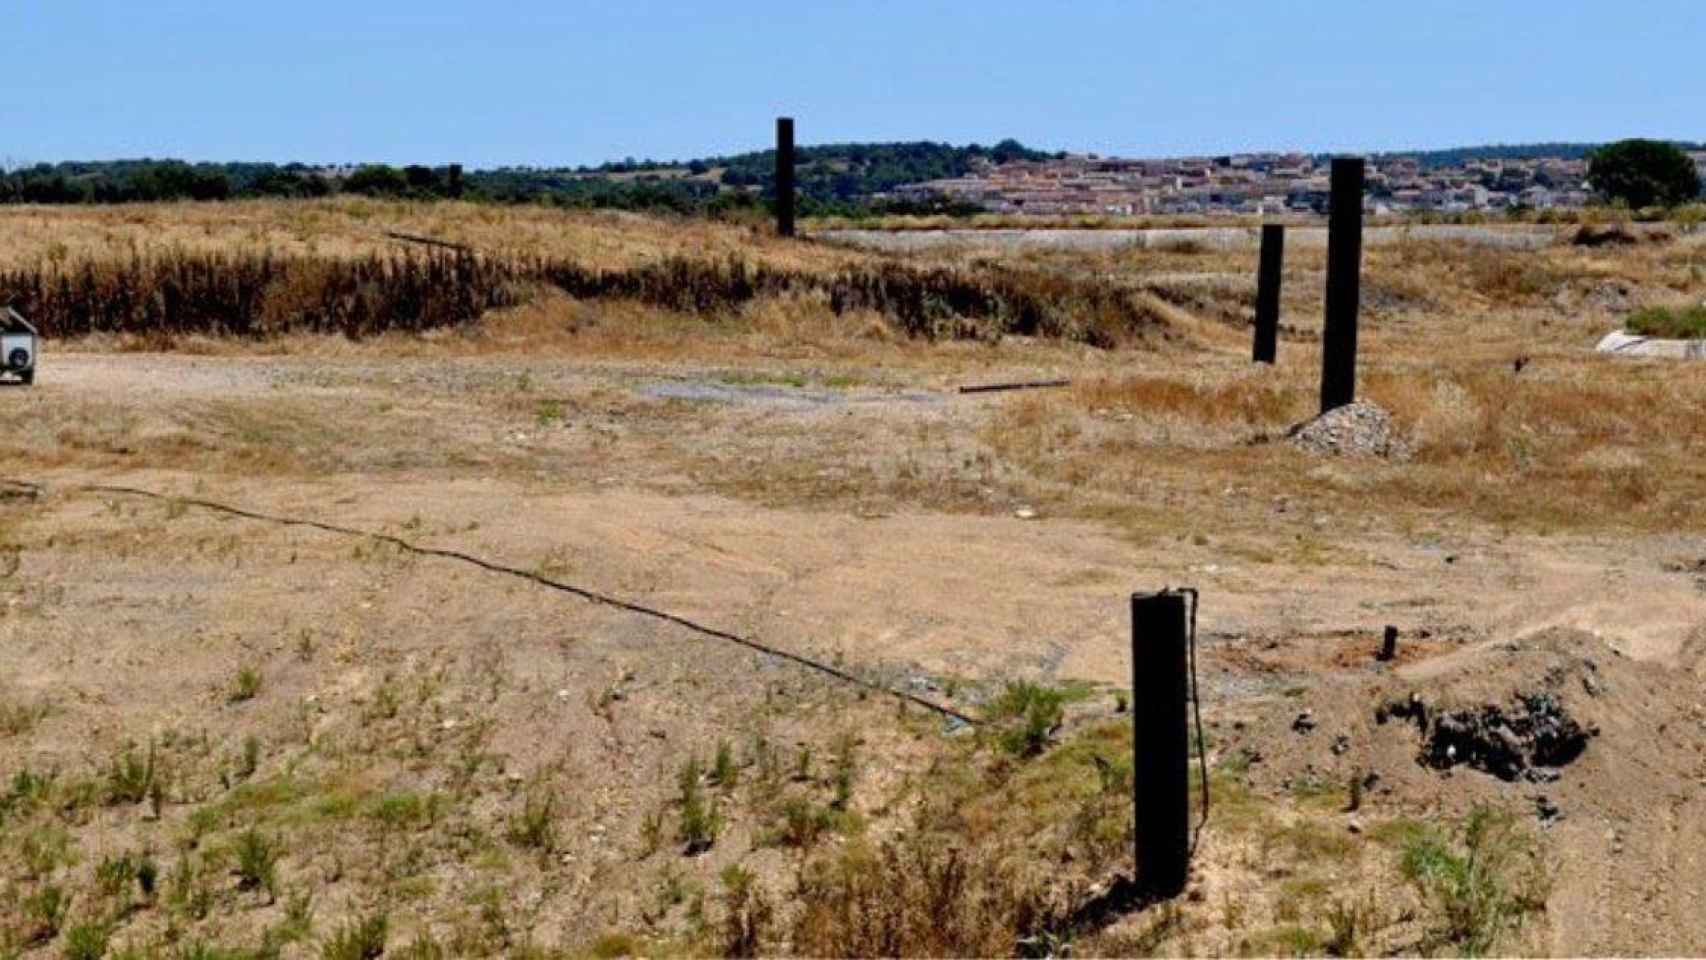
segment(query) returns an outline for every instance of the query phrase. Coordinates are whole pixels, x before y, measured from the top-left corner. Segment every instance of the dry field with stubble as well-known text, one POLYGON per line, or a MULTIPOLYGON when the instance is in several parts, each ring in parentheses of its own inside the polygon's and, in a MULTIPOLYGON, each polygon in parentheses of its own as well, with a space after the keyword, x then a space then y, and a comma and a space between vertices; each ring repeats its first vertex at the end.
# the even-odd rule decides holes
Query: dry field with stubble
POLYGON ((52 277, 207 255, 337 260, 395 256, 394 230, 472 245, 486 259, 548 257, 609 273, 673 261, 787 276, 776 288, 726 288, 702 311, 614 293, 577 297, 535 275, 504 287, 501 307, 426 331, 350 338, 284 327, 258 338, 118 329, 48 342, 36 385, 0 397, 0 956, 451 956, 1454 953, 1674 954, 1706 951, 1706 700, 1706 373, 1685 364, 1602 358, 1591 346, 1631 310, 1706 298, 1706 238, 1680 229, 1630 245, 1517 250, 1406 238, 1365 250, 1360 395, 1390 410, 1413 455, 1402 460, 1321 457, 1284 439, 1316 406, 1324 251, 1289 251, 1278 367, 1248 364, 1254 252, 1202 248, 868 252, 721 223, 486 207, 339 201, 0 211, 0 271, 52 277), (1212 806, 1187 897, 1167 906, 1085 909, 1131 861, 1128 594, 1173 584, 1202 589, 1200 665, 1212 806), (1418 763, 1424 736, 1375 712, 1414 693, 1436 713, 1549 695, 1596 732, 1578 759, 1529 780, 1418 763), (828 669, 544 586, 530 575, 689 619, 828 669), (960 384, 1070 377, 1069 389, 963 396, 960 384), (1404 631, 1396 664, 1372 659, 1385 623, 1404 631), (970 724, 884 692, 897 690, 982 722, 970 724), (408 547, 454 551, 511 569, 506 573, 408 547))

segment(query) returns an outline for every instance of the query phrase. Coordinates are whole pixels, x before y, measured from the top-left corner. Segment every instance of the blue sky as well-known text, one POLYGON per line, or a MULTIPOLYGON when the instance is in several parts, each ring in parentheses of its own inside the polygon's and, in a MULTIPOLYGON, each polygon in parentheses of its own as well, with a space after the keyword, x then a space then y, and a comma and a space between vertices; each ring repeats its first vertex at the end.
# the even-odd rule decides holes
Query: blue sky
POLYGON ((0 162, 127 157, 560 165, 633 157, 683 158, 765 146, 778 112, 797 116, 800 142, 908 139, 992 142, 1008 135, 1040 147, 1135 155, 1227 152, 1242 149, 1376 150, 1538 140, 1601 140, 1633 135, 1706 140, 1706 72, 1700 69, 1706 7, 1700 0, 1507 2, 1307 2, 1220 0, 935 3, 925 2, 622 2, 325 0, 193 2, 186 0, 9 0, 0 27, 0 162))

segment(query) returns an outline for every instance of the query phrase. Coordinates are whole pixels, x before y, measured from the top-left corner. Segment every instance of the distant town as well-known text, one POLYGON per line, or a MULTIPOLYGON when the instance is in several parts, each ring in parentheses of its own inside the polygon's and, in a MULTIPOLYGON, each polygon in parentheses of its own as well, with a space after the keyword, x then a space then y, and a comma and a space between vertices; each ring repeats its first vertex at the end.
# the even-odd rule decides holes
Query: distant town
MULTIPOLYGON (((1195 158, 1128 159, 1087 154, 1000 163, 980 161, 965 175, 897 186, 895 198, 918 202, 946 200, 978 206, 991 213, 1039 215, 1261 214, 1325 212, 1329 196, 1328 159, 1301 153, 1249 153, 1195 158)), ((1585 158, 1470 158, 1451 165, 1429 167, 1413 156, 1371 157, 1367 171, 1367 210, 1372 213, 1491 211, 1583 207, 1592 199, 1585 158)), ((1689 154, 1706 177, 1706 149, 1689 154)))

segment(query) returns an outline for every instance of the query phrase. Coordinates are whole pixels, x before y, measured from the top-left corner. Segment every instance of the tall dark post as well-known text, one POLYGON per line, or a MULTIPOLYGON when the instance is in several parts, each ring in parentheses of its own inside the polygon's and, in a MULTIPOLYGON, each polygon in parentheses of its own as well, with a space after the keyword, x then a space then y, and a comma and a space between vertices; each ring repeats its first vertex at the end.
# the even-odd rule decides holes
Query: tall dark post
POLYGON ((1337 158, 1332 161, 1325 310, 1321 412, 1326 412, 1354 401, 1359 300, 1363 194, 1365 164, 1362 158, 1337 158))
POLYGON ((1265 224, 1262 228, 1257 292, 1253 354, 1253 362, 1273 364, 1276 358, 1279 309, 1284 240, 1284 226, 1276 224, 1265 224))
POLYGON ((795 167, 794 120, 790 117, 778 117, 776 124, 776 167, 775 171, 776 211, 778 235, 791 238, 795 233, 795 167))
POLYGON ((1186 687, 1187 595, 1169 591, 1155 595, 1132 595, 1133 714, 1134 732, 1134 798, 1137 882, 1146 895, 1172 898, 1184 890, 1189 858, 1189 801, 1186 687))

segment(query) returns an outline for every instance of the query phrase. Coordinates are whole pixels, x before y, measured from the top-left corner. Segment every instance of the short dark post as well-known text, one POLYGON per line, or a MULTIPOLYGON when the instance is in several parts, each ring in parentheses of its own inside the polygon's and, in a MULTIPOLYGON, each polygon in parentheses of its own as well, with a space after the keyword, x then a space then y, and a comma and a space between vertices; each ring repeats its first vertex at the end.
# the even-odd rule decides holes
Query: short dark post
POLYGON ((1176 897, 1185 887, 1189 855, 1189 802, 1186 685, 1187 596, 1170 590, 1156 595, 1132 595, 1134 786, 1137 882, 1145 894, 1157 897, 1176 897))
POLYGON ((1392 661, 1396 655, 1396 649, 1399 632, 1397 626, 1387 625, 1384 631, 1383 644, 1377 659, 1384 661, 1392 661))
POLYGON ((1325 309, 1321 413, 1354 402, 1359 298, 1363 194, 1365 164, 1362 158, 1337 158, 1332 161, 1325 309))
POLYGON ((776 143, 775 196, 778 235, 786 237, 795 236, 795 167, 794 120, 790 117, 778 117, 776 124, 776 143))
POLYGON ((1276 358, 1279 308, 1284 239, 1284 226, 1277 224, 1265 224, 1262 228, 1256 305, 1253 362, 1273 364, 1276 358))

